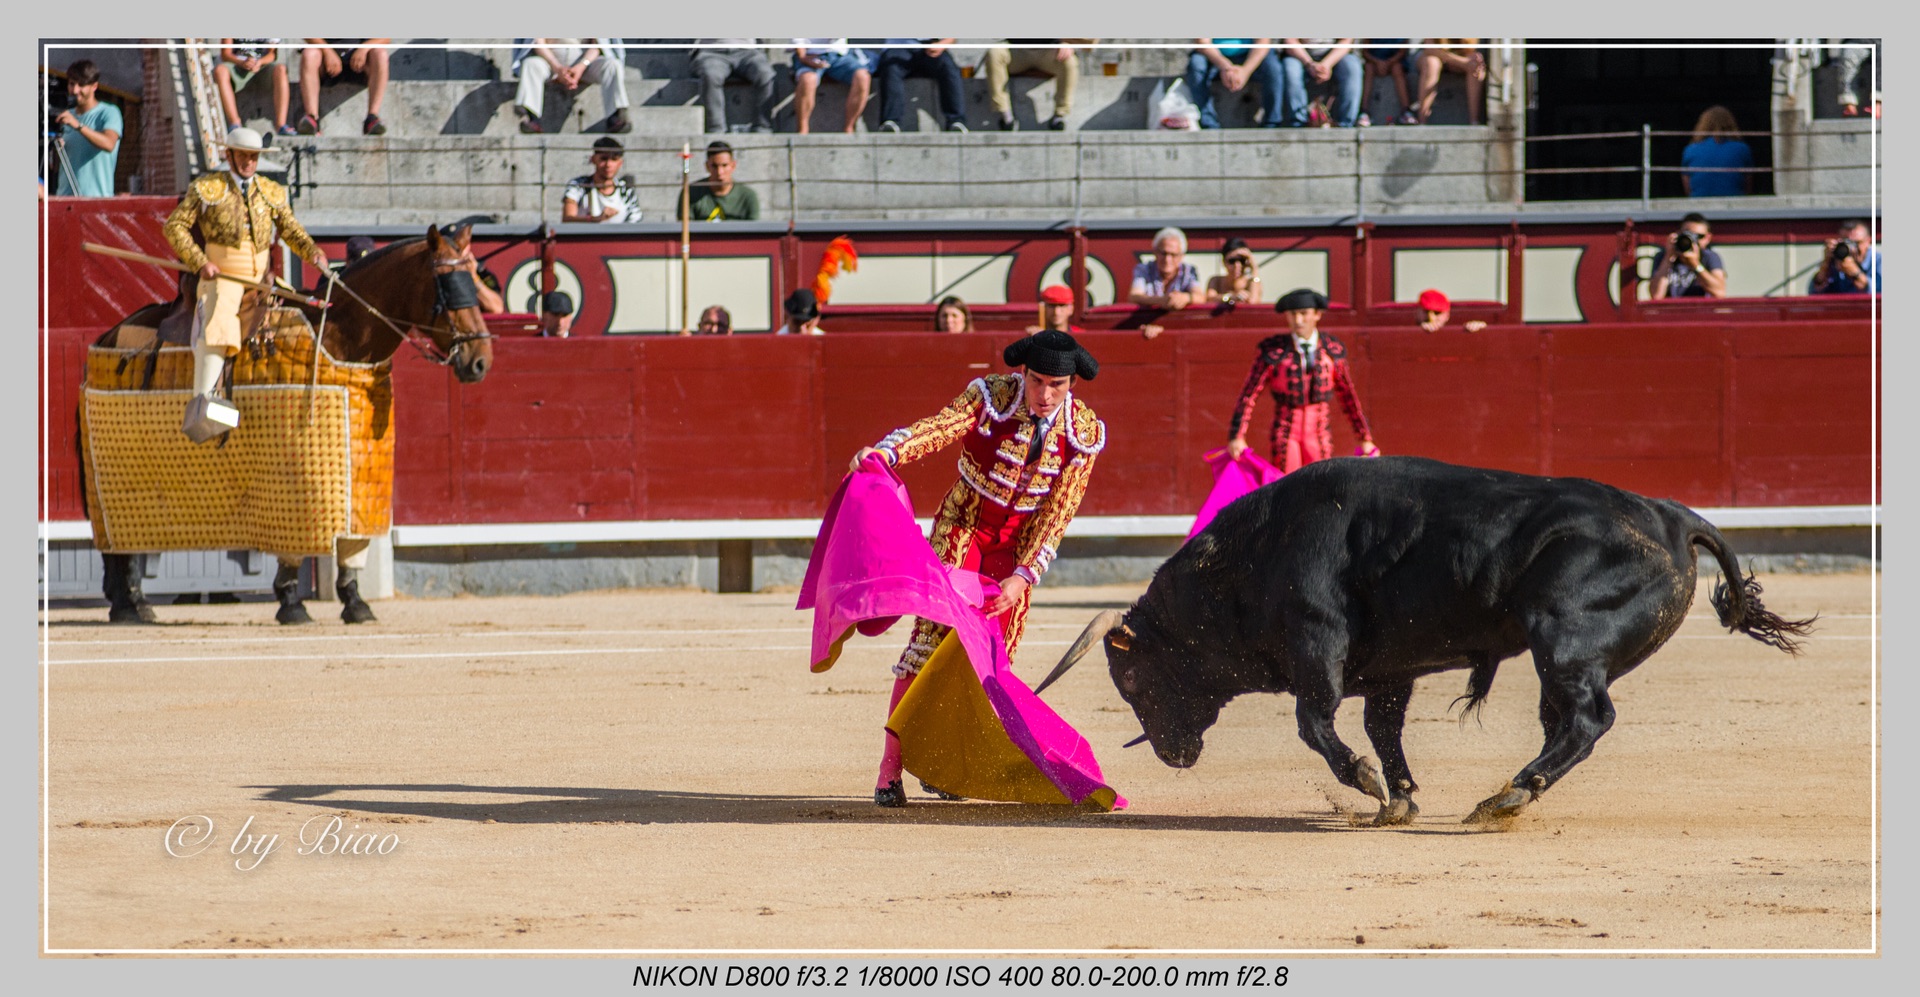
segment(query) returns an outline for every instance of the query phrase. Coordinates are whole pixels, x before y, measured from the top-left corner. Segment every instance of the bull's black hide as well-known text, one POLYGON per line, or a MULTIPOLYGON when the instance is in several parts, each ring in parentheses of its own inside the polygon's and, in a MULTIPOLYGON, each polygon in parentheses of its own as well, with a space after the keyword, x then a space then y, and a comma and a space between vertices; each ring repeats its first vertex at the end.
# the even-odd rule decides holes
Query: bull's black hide
POLYGON ((1163 762, 1190 767, 1201 753, 1202 735, 1227 701, 1245 692, 1293 692, 1301 737, 1327 760, 1339 781, 1382 800, 1379 823, 1404 823, 1418 812, 1400 735, 1415 678, 1449 669, 1468 669, 1467 711, 1487 697, 1499 662, 1530 649, 1540 678, 1544 749, 1468 820, 1515 814, 1585 758, 1615 718, 1607 686, 1658 650, 1686 617, 1696 586, 1695 544, 1712 553, 1726 580, 1710 596, 1722 624, 1792 653, 1811 621, 1787 621, 1763 609, 1758 582, 1742 576, 1722 534, 1679 502, 1650 499, 1590 480, 1542 477, 1403 458, 1327 460, 1308 466, 1233 503, 1159 569, 1143 597, 1118 620, 1097 620, 1077 647, 1104 633, 1112 677, 1163 762), (1334 727, 1335 710, 1346 696, 1365 697, 1364 726, 1381 760, 1380 770, 1341 742, 1334 727))

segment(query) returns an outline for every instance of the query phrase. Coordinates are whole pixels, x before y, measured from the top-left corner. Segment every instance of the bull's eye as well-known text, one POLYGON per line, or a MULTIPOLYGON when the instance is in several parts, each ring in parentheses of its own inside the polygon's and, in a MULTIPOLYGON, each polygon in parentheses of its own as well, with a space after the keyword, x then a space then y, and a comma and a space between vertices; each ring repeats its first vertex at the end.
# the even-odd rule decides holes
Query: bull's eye
POLYGON ((1130 667, 1121 671, 1116 677, 1119 688, 1125 693, 1130 695, 1137 691, 1137 682, 1134 669, 1130 667))

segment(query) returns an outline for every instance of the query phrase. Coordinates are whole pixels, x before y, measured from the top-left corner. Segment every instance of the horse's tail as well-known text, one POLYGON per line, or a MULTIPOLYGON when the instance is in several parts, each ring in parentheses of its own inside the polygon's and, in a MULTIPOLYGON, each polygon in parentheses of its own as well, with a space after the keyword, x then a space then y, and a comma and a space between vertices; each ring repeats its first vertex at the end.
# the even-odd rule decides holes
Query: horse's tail
POLYGON ((1800 652, 1800 642, 1794 638, 1807 637, 1819 615, 1799 620, 1788 620, 1766 609, 1761 601, 1762 586, 1750 570, 1744 576, 1724 537, 1715 527, 1689 510, 1693 523, 1689 524, 1686 535, 1688 546, 1697 544, 1711 552, 1720 566, 1722 578, 1711 591, 1710 600, 1721 624, 1729 630, 1742 632, 1759 641, 1794 655, 1800 652))

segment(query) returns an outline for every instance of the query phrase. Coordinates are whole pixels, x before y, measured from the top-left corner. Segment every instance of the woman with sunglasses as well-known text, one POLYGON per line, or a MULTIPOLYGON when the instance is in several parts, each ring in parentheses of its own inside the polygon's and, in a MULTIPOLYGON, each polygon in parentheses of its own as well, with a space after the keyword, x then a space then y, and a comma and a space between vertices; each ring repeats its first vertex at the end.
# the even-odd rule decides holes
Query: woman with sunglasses
POLYGON ((1222 249, 1225 265, 1225 273, 1209 279, 1206 290, 1206 299, 1208 303, 1231 305, 1242 303, 1258 303, 1262 301, 1261 282, 1253 254, 1244 240, 1234 237, 1227 240, 1222 249))

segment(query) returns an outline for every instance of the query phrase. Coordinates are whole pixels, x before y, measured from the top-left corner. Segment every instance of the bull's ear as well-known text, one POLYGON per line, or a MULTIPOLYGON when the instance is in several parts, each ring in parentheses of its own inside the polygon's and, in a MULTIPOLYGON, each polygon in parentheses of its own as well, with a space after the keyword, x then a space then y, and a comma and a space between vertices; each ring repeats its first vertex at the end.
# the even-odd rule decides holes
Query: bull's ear
POLYGON ((1137 681, 1134 667, 1130 666, 1121 670, 1115 677, 1116 683, 1122 692, 1132 695, 1137 689, 1137 681))
POLYGON ((1135 635, 1128 626, 1123 623, 1109 631, 1106 636, 1107 641, 1110 647, 1121 650, 1131 650, 1131 642, 1135 635))

